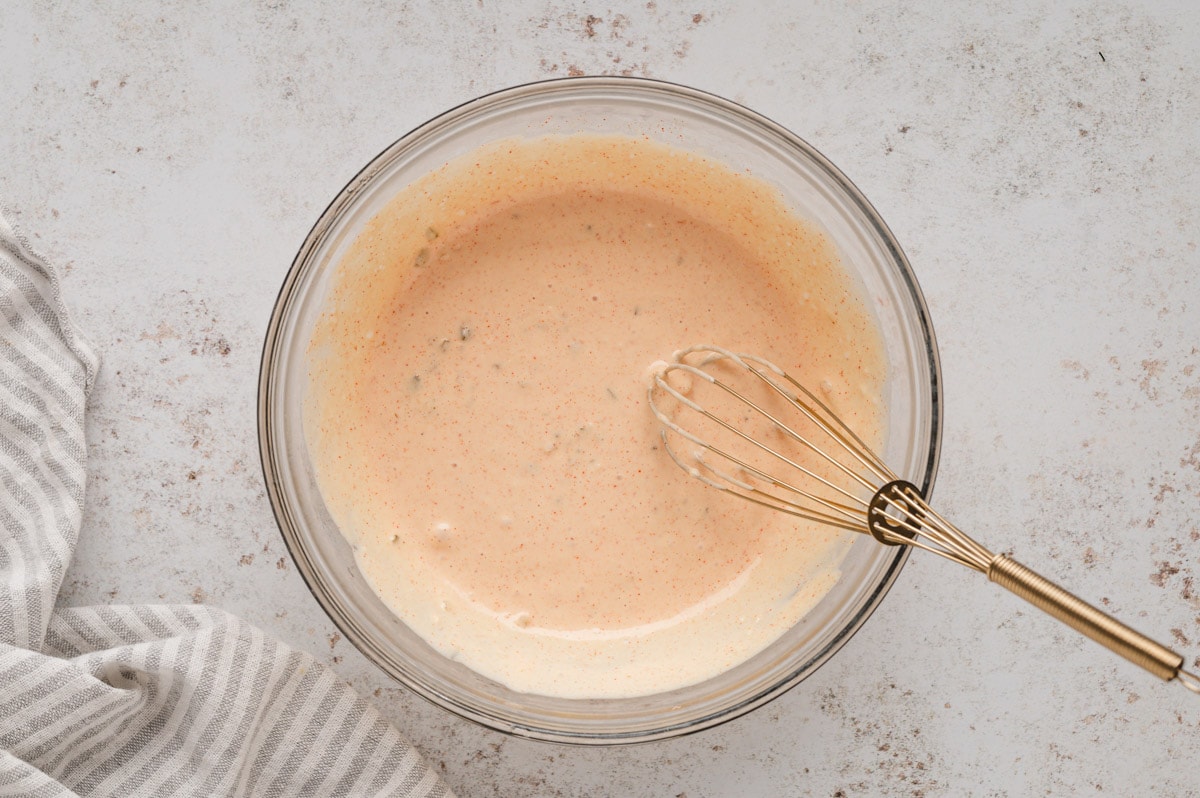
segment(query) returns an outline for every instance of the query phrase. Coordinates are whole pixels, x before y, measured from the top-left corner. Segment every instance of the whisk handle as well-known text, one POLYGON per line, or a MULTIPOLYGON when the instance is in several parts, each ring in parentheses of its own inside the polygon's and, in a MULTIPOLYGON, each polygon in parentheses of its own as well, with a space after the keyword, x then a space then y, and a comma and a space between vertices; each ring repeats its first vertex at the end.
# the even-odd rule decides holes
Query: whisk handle
POLYGON ((989 580, 996 583, 1128 660, 1164 680, 1168 681, 1181 675, 1183 657, 1113 618, 1016 561, 1004 555, 998 555, 991 562, 987 570, 989 580))

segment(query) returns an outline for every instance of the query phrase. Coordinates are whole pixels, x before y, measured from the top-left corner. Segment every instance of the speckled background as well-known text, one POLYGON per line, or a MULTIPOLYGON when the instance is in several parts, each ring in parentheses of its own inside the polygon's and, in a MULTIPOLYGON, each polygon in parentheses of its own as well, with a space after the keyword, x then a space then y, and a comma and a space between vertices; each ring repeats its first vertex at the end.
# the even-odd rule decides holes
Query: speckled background
POLYGON ((468 2, 464 3, 156 3, 7 3, 0 14, 1 196, 36 246, 62 267, 70 306, 105 358, 90 408, 90 491, 82 536, 61 602, 208 602, 235 612, 326 661, 404 730, 462 796, 858 796, 1199 795, 1200 699, 1142 673, 959 567, 915 555, 883 607, 834 660, 795 690, 755 714, 688 739, 623 749, 579 750, 512 740, 453 718, 386 680, 336 633, 291 566, 263 492, 256 445, 254 392, 261 341, 276 291, 309 226, 342 185, 383 146, 434 114, 489 90, 545 77, 592 73, 645 75, 693 85, 747 104, 798 132, 836 162, 873 201, 907 250, 925 290, 940 342, 945 382, 945 446, 934 503, 983 540, 1020 558, 1200 662, 1200 99, 1200 8, 1191 2, 765 3, 468 2))

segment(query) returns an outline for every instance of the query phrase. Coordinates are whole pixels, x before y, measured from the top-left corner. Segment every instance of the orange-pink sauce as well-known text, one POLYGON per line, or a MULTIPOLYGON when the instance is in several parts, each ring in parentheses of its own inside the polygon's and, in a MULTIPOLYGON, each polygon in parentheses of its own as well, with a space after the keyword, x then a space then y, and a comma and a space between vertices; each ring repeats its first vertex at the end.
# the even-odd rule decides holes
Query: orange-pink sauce
POLYGON ((405 189, 370 223, 344 257, 310 347, 310 381, 305 406, 306 435, 323 497, 370 583, 393 612, 435 648, 515 690, 567 697, 635 696, 668 690, 713 676, 762 650, 815 604, 835 582, 849 538, 730 498, 689 479, 664 455, 646 400, 647 367, 682 346, 705 341, 760 354, 822 388, 869 441, 882 429, 883 345, 865 306, 823 235, 790 212, 775 188, 711 160, 644 140, 578 136, 500 142, 457 160, 405 189))

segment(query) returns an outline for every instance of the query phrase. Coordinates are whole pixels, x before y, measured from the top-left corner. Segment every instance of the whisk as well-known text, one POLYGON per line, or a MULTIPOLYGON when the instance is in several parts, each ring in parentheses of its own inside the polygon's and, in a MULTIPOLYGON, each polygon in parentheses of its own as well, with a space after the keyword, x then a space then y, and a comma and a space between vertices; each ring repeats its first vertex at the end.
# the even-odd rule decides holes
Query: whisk
POLYGON ((778 367, 761 358, 704 344, 676 352, 671 363, 657 363, 647 391, 650 406, 663 427, 662 437, 667 453, 683 470, 705 484, 769 508, 835 527, 870 535, 885 546, 907 545, 928 551, 972 569, 1161 679, 1177 681, 1200 695, 1200 677, 1183 669, 1184 657, 1128 627, 1006 555, 992 553, 932 509, 916 485, 895 475, 861 438, 818 397, 778 367))

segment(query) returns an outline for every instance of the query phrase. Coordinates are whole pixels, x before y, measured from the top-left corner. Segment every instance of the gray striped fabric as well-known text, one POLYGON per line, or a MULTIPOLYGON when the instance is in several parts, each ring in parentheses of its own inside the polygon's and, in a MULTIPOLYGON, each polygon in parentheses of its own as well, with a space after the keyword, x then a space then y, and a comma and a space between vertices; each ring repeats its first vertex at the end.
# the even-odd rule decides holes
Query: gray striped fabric
POLYGON ((0 796, 38 796, 450 796, 450 792, 409 743, 328 669, 226 613, 198 606, 109 606, 56 609, 55 600, 79 533, 85 484, 84 406, 97 366, 97 357, 74 331, 65 312, 56 275, 0 215, 0 685, 0 796))

